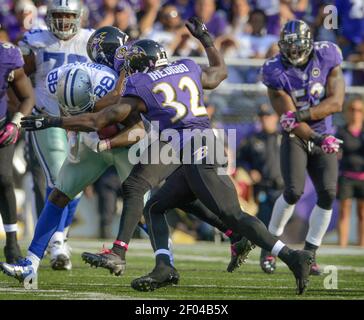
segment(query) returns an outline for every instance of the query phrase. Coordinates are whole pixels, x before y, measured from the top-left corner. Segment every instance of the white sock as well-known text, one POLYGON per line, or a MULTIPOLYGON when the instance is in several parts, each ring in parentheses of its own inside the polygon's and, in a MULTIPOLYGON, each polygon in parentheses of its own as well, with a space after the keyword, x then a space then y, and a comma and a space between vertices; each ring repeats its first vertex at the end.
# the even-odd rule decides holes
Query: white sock
POLYGON ((30 260, 32 263, 33 268, 36 273, 39 267, 40 262, 40 258, 30 251, 28 251, 26 259, 30 260))
POLYGON ((50 241, 50 245, 51 245, 55 242, 60 242, 62 245, 64 241, 64 236, 63 232, 59 231, 58 231, 54 233, 50 241))
POLYGON ((295 205, 291 205, 287 203, 284 199, 283 194, 276 200, 273 210, 269 225, 269 229, 268 227, 269 232, 276 236, 280 236, 283 234, 284 228, 287 223, 291 217, 294 211, 295 207, 295 205))
POLYGON ((168 243, 170 258, 170 262, 172 266, 174 266, 174 262, 173 247, 173 243, 171 238, 169 238, 168 243))
POLYGON ((155 254, 155 256, 159 255, 160 254, 164 254, 169 256, 170 262, 173 267, 174 265, 174 260, 173 255, 169 250, 165 249, 160 249, 156 250, 154 254, 155 254))
POLYGON ((18 228, 17 224, 4 224, 3 227, 4 225, 4 229, 6 233, 15 232, 19 231, 18 230, 18 228))
POLYGON ((306 241, 314 245, 319 246, 320 246, 323 238, 326 232, 330 222, 332 214, 332 209, 329 210, 323 209, 316 205, 312 211, 309 222, 309 230, 306 239, 306 241))
POLYGON ((280 252, 285 245, 282 241, 278 240, 275 244, 274 247, 273 247, 271 252, 273 256, 278 256, 280 252))

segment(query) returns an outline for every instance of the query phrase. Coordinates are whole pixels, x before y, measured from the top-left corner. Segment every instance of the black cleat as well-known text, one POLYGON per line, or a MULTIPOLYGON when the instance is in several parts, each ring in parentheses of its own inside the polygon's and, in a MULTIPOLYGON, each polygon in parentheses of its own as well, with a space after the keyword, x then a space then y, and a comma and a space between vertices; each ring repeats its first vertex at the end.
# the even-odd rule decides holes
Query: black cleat
POLYGON ((232 244, 230 248, 231 250, 231 259, 227 268, 228 273, 229 272, 233 272, 233 271, 241 266, 241 264, 245 262, 251 250, 255 248, 255 245, 253 244, 248 240, 244 237, 241 237, 243 238, 239 241, 232 244))
POLYGON ((136 290, 144 292, 154 291, 156 289, 174 284, 178 284, 179 280, 179 275, 177 271, 174 267, 161 263, 156 266, 151 273, 145 276, 138 278, 134 279, 131 283, 131 287, 136 290))
POLYGON ((263 249, 262 248, 260 259, 260 264, 261 268, 265 273, 270 274, 274 273, 276 269, 276 258, 270 254, 271 253, 267 251, 263 249))
POLYGON ((16 264, 20 259, 21 261, 22 257, 21 251, 18 244, 16 243, 13 245, 4 247, 4 253, 6 261, 6 263, 11 264, 16 264))
POLYGON ((102 252, 96 254, 85 252, 82 255, 82 260, 91 265, 91 267, 101 267, 109 270, 111 274, 115 274, 117 276, 121 276, 125 272, 126 266, 126 261, 121 259, 122 258, 111 250, 107 249, 103 249, 102 252))
POLYGON ((311 268, 313 261, 313 256, 312 252, 304 250, 299 250, 291 252, 291 260, 288 265, 290 269, 293 273, 296 279, 297 290, 297 294, 301 295, 304 293, 308 285, 309 280, 308 280, 311 268))
POLYGON ((315 260, 311 266, 310 273, 310 275, 314 276, 318 276, 322 275, 322 272, 319 266, 316 262, 315 260))

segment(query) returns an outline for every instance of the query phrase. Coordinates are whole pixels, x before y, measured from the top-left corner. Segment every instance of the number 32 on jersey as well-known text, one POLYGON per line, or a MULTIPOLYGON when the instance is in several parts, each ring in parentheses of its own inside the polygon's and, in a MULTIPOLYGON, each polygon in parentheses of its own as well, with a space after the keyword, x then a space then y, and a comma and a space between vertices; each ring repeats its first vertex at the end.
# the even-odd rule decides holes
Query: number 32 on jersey
MULTIPOLYGON (((178 95, 174 87, 170 84, 166 82, 163 82, 156 85, 153 89, 153 93, 163 93, 165 99, 161 106, 168 108, 172 108, 176 110, 176 114, 171 120, 172 123, 175 123, 184 118, 188 113, 188 106, 178 101, 178 95)), ((184 76, 179 80, 178 88, 182 91, 188 90, 190 95, 190 109, 192 113, 195 117, 207 116, 207 114, 205 106, 200 106, 199 103, 200 99, 200 95, 199 90, 195 82, 188 76, 184 76)))

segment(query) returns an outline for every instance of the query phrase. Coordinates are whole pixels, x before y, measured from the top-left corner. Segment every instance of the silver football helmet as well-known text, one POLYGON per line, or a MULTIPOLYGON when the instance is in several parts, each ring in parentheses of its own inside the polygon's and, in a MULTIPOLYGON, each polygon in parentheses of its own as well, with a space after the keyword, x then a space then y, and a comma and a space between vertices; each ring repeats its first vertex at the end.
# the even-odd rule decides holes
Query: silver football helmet
POLYGON ((77 33, 80 28, 81 24, 82 4, 82 0, 49 0, 47 8, 46 23, 49 30, 57 37, 62 40, 65 40, 69 39, 77 33), (74 15, 71 17, 68 15, 74 15))
POLYGON ((93 93, 92 83, 90 77, 87 72, 79 68, 75 67, 64 72, 60 77, 57 85, 57 89, 56 93, 58 100, 60 108, 63 114, 67 116, 71 115, 75 115, 86 112, 91 112, 93 109, 96 101, 96 97, 93 93))

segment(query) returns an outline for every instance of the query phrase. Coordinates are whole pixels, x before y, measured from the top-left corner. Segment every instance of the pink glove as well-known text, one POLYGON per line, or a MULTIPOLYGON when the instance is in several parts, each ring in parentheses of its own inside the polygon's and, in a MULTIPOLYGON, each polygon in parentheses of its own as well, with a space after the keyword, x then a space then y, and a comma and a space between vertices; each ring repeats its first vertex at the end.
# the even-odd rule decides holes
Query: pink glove
POLYGON ((0 131, 0 148, 3 147, 16 143, 19 137, 19 130, 16 124, 15 124, 11 122, 7 124, 6 125, 4 129, 0 131))
POLYGON ((326 136, 322 142, 321 147, 321 148, 324 152, 329 154, 333 153, 337 153, 339 151, 340 145, 341 143, 342 145, 343 141, 331 135, 327 136, 326 136))
POLYGON ((290 132, 294 129, 299 125, 297 122, 296 117, 294 112, 290 111, 289 111, 280 116, 280 123, 282 127, 286 132, 290 132))

